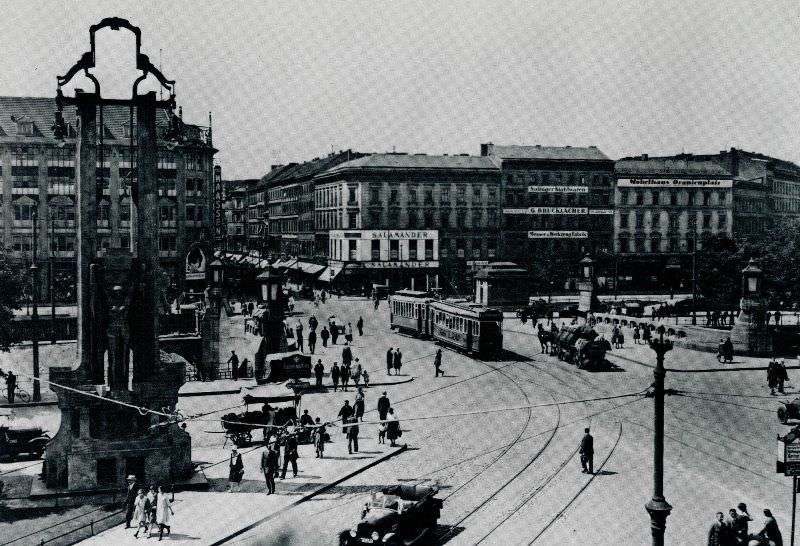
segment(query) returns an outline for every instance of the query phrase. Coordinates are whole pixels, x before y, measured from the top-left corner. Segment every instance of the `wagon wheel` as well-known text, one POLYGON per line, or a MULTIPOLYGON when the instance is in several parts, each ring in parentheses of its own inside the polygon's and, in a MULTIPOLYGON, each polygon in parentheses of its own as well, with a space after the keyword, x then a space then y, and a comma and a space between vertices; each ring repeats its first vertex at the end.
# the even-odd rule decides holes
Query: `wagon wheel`
POLYGON ((782 406, 777 409, 777 416, 779 420, 782 424, 786 424, 788 420, 788 412, 786 406, 782 406))

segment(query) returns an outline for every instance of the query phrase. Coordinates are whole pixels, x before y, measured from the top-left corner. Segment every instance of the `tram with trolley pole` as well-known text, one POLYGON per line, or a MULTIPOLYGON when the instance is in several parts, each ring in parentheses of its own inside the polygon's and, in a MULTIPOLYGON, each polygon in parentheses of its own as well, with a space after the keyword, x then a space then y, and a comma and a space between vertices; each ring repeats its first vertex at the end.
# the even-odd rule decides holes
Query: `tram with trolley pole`
POLYGON ((497 355, 502 351, 503 336, 502 329, 503 316, 501 311, 470 302, 445 300, 430 302, 429 309, 431 320, 431 336, 437 341, 468 353, 484 356, 497 355))
POLYGON ((389 297, 390 317, 390 328, 409 333, 416 336, 426 338, 431 336, 429 304, 434 300, 432 292, 408 290, 404 289, 396 292, 389 297))

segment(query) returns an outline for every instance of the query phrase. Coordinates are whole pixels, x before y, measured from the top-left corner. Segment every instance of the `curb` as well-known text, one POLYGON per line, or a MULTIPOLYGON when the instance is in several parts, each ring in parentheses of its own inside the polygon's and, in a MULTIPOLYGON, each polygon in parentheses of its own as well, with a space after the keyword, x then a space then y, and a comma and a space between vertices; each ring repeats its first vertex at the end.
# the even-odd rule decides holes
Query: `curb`
POLYGON ((58 401, 42 401, 38 402, 16 402, 12 404, 6 403, 0 404, 0 408, 10 408, 33 407, 38 407, 45 406, 58 405, 58 401))
POLYGON ((180 397, 208 396, 214 395, 227 394, 236 394, 241 393, 242 388, 240 387, 236 389, 230 389, 215 391, 186 392, 182 393, 179 392, 178 395, 180 397))
POLYGON ((255 528, 298 505, 307 501, 323 493, 341 483, 348 480, 357 475, 407 450, 407 443, 403 446, 336 480, 327 484, 284 507, 242 528, 237 530, 226 536, 213 542, 208 546, 217 546, 225 543, 244 533, 255 528))

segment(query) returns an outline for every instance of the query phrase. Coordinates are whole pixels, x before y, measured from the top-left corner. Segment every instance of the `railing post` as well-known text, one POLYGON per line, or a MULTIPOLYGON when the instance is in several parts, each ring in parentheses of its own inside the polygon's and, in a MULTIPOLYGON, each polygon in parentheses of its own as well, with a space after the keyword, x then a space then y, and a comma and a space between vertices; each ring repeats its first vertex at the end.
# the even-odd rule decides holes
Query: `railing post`
POLYGON ((94 536, 94 529, 93 527, 94 523, 93 519, 91 520, 90 521, 90 526, 91 536, 94 536))

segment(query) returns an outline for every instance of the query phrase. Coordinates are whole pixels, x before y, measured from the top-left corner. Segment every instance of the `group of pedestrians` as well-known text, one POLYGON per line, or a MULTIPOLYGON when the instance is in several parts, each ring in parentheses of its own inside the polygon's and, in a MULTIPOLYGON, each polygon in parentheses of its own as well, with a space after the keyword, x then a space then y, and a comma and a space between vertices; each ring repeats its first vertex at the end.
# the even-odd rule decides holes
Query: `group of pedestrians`
POLYGON ((172 508, 172 499, 164 491, 162 486, 151 486, 147 492, 138 483, 135 475, 128 475, 127 480, 125 506, 126 504, 126 529, 132 527, 131 523, 135 523, 136 530, 133 537, 138 538, 140 532, 144 527, 144 535, 149 539, 155 529, 159 529, 159 540, 163 540, 163 533, 166 528, 168 536, 171 532, 170 520, 174 512, 172 508))
POLYGON ((399 375, 402 367, 402 353, 399 347, 396 350, 390 347, 387 352, 386 359, 387 375, 392 375, 392 370, 396 371, 394 375, 399 375))
POLYGON ((784 383, 789 380, 788 374, 783 359, 774 359, 769 362, 767 369, 767 382, 770 389, 770 394, 775 395, 776 388, 780 394, 784 394, 784 383))
POLYGON ((767 540, 776 546, 783 546, 782 535, 775 518, 769 509, 764 509, 764 522, 759 533, 749 534, 749 522, 753 521, 744 503, 739 503, 737 507, 729 509, 727 519, 722 512, 717 512, 708 534, 708 546, 736 546, 749 544, 751 540, 767 540))
POLYGON ((636 325, 633 330, 633 336, 634 344, 639 345, 641 340, 641 342, 646 345, 650 342, 652 334, 650 328, 647 326, 640 327, 639 325, 636 325))

